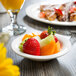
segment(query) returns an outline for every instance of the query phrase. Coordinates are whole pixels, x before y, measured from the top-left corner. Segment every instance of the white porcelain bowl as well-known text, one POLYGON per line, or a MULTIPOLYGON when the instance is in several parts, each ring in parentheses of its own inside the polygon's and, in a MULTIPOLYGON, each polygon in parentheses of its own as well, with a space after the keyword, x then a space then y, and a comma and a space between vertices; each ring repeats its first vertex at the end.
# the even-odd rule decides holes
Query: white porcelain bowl
POLYGON ((70 41, 67 37, 62 35, 56 34, 56 35, 60 42, 61 41, 63 45, 63 47, 62 47, 60 52, 56 54, 45 56, 36 56, 24 53, 19 50, 19 45, 21 42, 23 36, 21 36, 17 38, 12 42, 11 46, 14 52, 19 55, 25 58, 26 58, 37 61, 46 61, 57 58, 62 56, 70 51, 71 45, 70 41))

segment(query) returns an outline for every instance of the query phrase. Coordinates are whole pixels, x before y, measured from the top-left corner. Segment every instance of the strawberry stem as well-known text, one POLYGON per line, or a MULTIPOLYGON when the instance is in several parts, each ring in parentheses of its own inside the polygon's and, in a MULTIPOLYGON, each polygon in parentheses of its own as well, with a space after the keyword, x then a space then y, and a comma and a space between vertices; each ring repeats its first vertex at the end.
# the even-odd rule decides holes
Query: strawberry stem
POLYGON ((50 29, 50 26, 48 26, 48 33, 54 35, 55 35, 56 31, 54 30, 55 29, 51 27, 50 29))

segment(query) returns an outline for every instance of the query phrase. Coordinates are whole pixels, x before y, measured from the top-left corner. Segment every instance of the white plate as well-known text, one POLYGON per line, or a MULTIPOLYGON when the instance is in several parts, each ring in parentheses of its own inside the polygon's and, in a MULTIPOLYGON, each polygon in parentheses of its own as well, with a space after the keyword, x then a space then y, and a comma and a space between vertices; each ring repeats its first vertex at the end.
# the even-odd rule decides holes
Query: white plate
POLYGON ((21 56, 32 60, 39 61, 45 61, 57 58, 65 54, 70 51, 71 45, 71 44, 68 38, 62 35, 56 34, 56 35, 61 42, 63 43, 63 47, 59 53, 51 55, 45 56, 37 56, 31 55, 24 53, 19 50, 19 44, 21 43, 22 39, 23 36, 21 36, 17 38, 12 42, 11 46, 14 52, 21 56))
MULTIPOLYGON (((76 26, 76 22, 63 22, 55 21, 51 21, 44 19, 42 19, 38 17, 39 15, 40 10, 39 9, 40 5, 47 4, 57 4, 55 1, 55 3, 51 2, 40 2, 42 3, 38 3, 28 6, 26 9, 26 15, 27 15, 31 18, 38 21, 50 24, 53 24, 63 26, 76 26)), ((61 3, 60 3, 59 4, 63 4, 61 3)))

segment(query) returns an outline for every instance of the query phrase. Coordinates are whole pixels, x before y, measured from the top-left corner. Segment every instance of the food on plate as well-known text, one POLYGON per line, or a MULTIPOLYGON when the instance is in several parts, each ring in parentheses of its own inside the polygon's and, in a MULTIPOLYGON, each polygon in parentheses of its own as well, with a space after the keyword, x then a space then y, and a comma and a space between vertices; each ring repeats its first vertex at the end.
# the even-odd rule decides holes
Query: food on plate
POLYGON ((23 38, 22 37, 22 41, 19 46, 19 49, 24 53, 37 56, 41 56, 52 55, 57 53, 61 51, 60 50, 61 46, 59 45, 61 45, 59 40, 58 39, 55 35, 56 32, 51 28, 49 26, 47 31, 44 31, 37 35, 33 33, 31 34, 25 34, 23 38))
POLYGON ((39 17, 41 18, 45 18, 51 21, 55 20, 56 19, 56 15, 55 12, 54 7, 58 5, 41 5, 40 8, 40 12, 39 17), (42 15, 46 15, 43 17, 41 17, 41 13, 45 13, 42 15))
POLYGON ((71 22, 72 21, 76 21, 76 1, 74 2, 73 2, 69 10, 69 21, 71 22))
POLYGON ((29 38, 23 45, 23 52, 28 54, 35 55, 39 56, 40 54, 40 45, 37 39, 33 38, 29 38))
POLYGON ((54 36, 52 35, 50 35, 40 41, 40 46, 42 47, 48 44, 53 40, 54 40, 54 36))
POLYGON ((26 35, 22 38, 22 42, 23 41, 27 38, 38 36, 33 33, 31 35, 29 34, 24 34, 26 35))
POLYGON ((42 18, 46 19, 47 20, 52 21, 56 20, 65 22, 66 21, 71 21, 69 22, 74 21, 76 21, 76 1, 72 2, 70 2, 62 4, 50 5, 51 4, 47 5, 40 5, 40 10, 39 17, 42 18))
POLYGON ((45 13, 44 12, 40 12, 39 18, 40 17, 41 18, 45 18, 45 13))

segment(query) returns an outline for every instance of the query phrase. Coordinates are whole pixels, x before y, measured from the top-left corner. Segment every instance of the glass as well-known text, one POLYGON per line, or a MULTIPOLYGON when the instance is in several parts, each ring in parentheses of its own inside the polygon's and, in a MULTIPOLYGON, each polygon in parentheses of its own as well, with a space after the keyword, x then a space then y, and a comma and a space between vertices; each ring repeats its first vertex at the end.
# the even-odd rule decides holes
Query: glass
POLYGON ((1 2, 4 7, 8 12, 10 16, 11 20, 11 24, 7 26, 2 29, 3 32, 9 32, 10 35, 19 35, 25 32, 26 31, 26 27, 22 26, 24 25, 19 25, 17 22, 17 15, 22 7, 24 3, 25 0, 1 0, 1 2))

